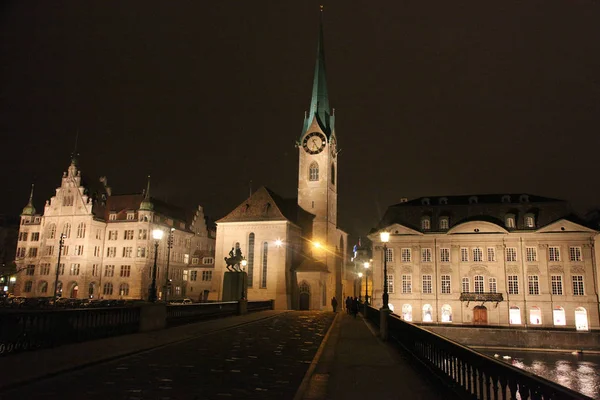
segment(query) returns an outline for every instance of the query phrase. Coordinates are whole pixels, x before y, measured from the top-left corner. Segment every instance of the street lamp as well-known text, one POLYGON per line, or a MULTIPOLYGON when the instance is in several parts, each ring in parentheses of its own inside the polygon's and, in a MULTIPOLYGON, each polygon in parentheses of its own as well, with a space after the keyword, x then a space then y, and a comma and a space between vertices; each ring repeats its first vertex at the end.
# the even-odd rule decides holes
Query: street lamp
POLYGON ((366 283, 365 294, 365 306, 367 306, 369 304, 368 299, 368 269, 370 266, 369 262, 364 262, 363 267, 364 265, 365 271, 365 279, 366 283))
MULTIPOLYGON (((244 300, 245 298, 245 286, 243 276, 242 278, 242 285, 241 283, 242 289, 241 296, 241 300, 244 300)), ((241 273, 243 273, 247 264, 247 260, 245 259, 243 259, 240 264, 241 264, 241 273)))
MULTIPOLYGON (((170 253, 171 249, 173 246, 173 233, 175 230, 175 228, 171 228, 170 230, 168 239, 167 244, 168 252, 167 256, 166 273, 165 295, 165 302, 168 302, 168 298, 170 287, 169 271, 170 259, 170 253)), ((162 233, 161 236, 162 238, 162 233)))
MULTIPOLYGON (((359 302, 361 299, 361 295, 362 281, 363 273, 359 271, 358 276, 360 280, 359 285, 359 302)), ((356 295, 356 290, 355 293, 356 295)))
POLYGON ((389 310, 388 303, 389 298, 388 291, 388 287, 387 264, 387 243, 389 242, 390 234, 389 232, 380 232, 380 238, 383 243, 383 248, 384 270, 384 281, 383 294, 382 298, 383 302, 382 310, 389 310))
POLYGON ((60 266, 60 262, 62 249, 64 246, 65 233, 61 233, 59 239, 58 259, 57 263, 55 279, 54 292, 54 304, 56 304, 56 300, 58 295, 58 283, 60 266))
POLYGON ((159 243, 162 238, 164 233, 161 229, 154 229, 152 232, 153 238, 155 241, 155 251, 153 268, 152 273, 152 282, 149 293, 149 302, 157 302, 157 289, 156 285, 157 269, 157 263, 158 249, 159 243))

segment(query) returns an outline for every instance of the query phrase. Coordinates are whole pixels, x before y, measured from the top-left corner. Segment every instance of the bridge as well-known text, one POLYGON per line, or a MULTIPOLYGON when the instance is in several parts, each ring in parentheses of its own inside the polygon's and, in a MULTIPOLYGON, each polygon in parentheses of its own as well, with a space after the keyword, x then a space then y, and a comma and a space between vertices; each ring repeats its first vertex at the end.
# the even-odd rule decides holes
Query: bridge
POLYGON ((0 313, 0 398, 171 399, 338 399, 397 398, 444 399, 587 399, 583 395, 473 351, 468 348, 370 306, 355 318, 343 312, 277 311, 272 309, 272 302, 228 302, 173 306, 151 304, 100 309, 34 311, 14 311, 0 313))

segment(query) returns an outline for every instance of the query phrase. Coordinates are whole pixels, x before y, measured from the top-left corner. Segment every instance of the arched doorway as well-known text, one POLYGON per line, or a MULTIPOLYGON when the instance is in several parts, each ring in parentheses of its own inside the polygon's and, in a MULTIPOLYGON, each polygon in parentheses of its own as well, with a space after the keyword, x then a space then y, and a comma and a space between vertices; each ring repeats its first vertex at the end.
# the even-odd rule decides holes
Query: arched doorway
POLYGON ((447 323, 451 323, 452 321, 452 309, 450 305, 446 304, 445 303, 442 307, 441 311, 442 317, 442 322, 447 323))
POLYGON ((564 308, 559 306, 555 306, 553 310, 553 324, 559 326, 566 325, 566 319, 565 312, 564 308))
POLYGON ((519 325, 523 322, 521 322, 521 317, 520 308, 516 306, 511 306, 509 310, 509 324, 514 325, 514 324, 519 325))
POLYGON ((533 325, 541 325, 542 323, 542 315, 540 307, 534 306, 530 308, 530 324, 533 325))
POLYGON ((430 304, 426 304, 423 306, 422 315, 422 321, 425 322, 433 322, 432 313, 432 307, 430 304))
POLYGON ((487 308, 484 306, 475 306, 473 310, 473 323, 476 324, 486 325, 488 321, 487 308))
POLYGON ((90 299, 94 298, 94 297, 96 293, 96 284, 95 282, 91 282, 88 287, 88 296, 90 299))
POLYGON ((78 290, 78 286, 77 282, 73 282, 70 284, 70 288, 69 293, 70 298, 77 298, 78 290))
POLYGON ((586 331, 589 329, 588 325, 587 312, 585 308, 581 307, 577 307, 575 310, 575 316, 576 330, 580 331, 586 331))
POLYGON ((302 281, 299 286, 299 310, 309 310, 310 308, 310 286, 306 281, 302 281))
POLYGON ((412 306, 409 304, 404 304, 402 307, 402 316, 404 320, 408 321, 412 321, 412 306))

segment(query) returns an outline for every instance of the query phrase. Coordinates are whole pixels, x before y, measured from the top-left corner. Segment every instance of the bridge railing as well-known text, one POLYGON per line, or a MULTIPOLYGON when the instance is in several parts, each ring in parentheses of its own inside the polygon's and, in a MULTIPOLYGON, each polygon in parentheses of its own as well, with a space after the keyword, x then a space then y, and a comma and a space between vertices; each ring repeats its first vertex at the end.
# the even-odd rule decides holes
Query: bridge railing
MULTIPOLYGON (((405 321, 395 314, 387 314, 388 338, 400 345, 434 371, 440 378, 451 386, 458 393, 466 397, 478 399, 551 399, 592 399, 576 392, 530 373, 496 360, 427 330, 405 321)), ((366 313, 366 317, 378 326, 382 325, 379 319, 384 316, 380 310, 368 307, 366 313)))
POLYGON ((77 342, 137 332, 140 324, 140 307, 113 307, 109 308, 53 310, 8 312, 0 314, 0 357, 17 352, 61 345, 67 343, 77 342))
POLYGON ((203 303, 180 305, 167 305, 166 310, 166 320, 167 326, 172 326, 185 324, 220 317, 232 316, 238 313, 238 301, 230 301, 232 302, 208 303, 203 303))

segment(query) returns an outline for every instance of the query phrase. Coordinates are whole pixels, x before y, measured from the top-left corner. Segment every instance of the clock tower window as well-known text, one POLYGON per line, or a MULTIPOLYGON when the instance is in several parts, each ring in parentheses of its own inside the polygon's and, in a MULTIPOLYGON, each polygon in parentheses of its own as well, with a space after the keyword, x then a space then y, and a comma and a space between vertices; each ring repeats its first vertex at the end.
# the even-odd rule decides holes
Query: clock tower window
POLYGON ((335 168, 334 164, 331 164, 331 184, 334 185, 335 185, 335 168))
POLYGON ((309 181, 318 181, 319 179, 319 167, 317 163, 315 162, 314 162, 310 164, 309 171, 309 181))

